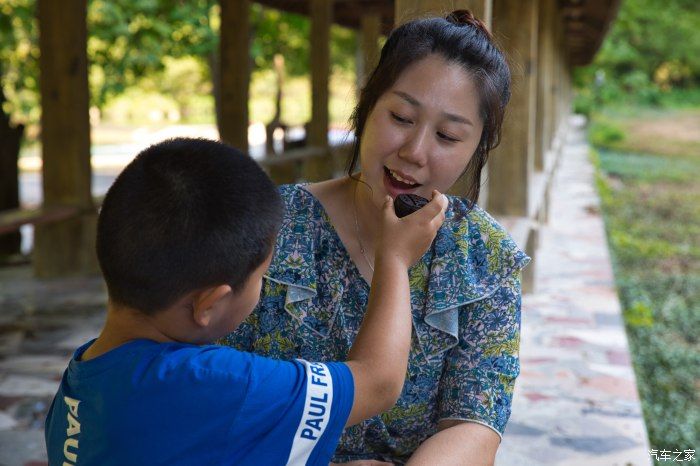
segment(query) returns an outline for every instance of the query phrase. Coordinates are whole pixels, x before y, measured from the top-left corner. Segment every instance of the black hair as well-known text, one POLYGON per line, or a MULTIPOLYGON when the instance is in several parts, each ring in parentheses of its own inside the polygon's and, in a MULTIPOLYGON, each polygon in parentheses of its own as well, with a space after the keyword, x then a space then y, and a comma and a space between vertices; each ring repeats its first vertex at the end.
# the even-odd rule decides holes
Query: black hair
POLYGON ((138 154, 116 179, 106 195, 98 218, 97 233, 97 255, 111 301, 150 314, 166 309, 187 293, 204 287, 228 284, 236 291, 240 290, 249 276, 269 255, 281 223, 283 204, 274 184, 254 160, 240 151, 222 143, 204 139, 175 138, 151 146, 138 154))
POLYGON ((355 139, 347 167, 347 174, 352 177, 359 158, 362 136, 367 118, 382 95, 390 89, 404 70, 412 64, 432 54, 438 54, 451 63, 457 63, 473 78, 480 97, 479 114, 483 123, 482 135, 476 150, 462 174, 471 179, 466 197, 473 203, 477 201, 481 185, 481 173, 490 151, 498 145, 506 106, 510 98, 511 75, 504 55, 495 44, 490 33, 482 22, 474 17, 468 10, 458 10, 451 13, 445 18, 427 18, 410 21, 398 27, 391 33, 382 49, 379 62, 361 91, 358 103, 351 117, 351 124, 355 132, 355 139))

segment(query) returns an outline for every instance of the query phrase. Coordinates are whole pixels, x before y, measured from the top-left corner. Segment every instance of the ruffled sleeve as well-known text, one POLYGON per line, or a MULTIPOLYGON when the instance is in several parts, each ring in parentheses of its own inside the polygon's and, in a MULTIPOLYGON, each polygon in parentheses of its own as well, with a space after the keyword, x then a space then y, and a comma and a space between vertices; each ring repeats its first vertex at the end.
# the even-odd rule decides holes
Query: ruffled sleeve
POLYGON ((459 343, 447 353, 445 368, 439 385, 438 406, 438 419, 453 419, 466 420, 483 424, 491 428, 501 436, 511 413, 511 404, 514 385, 520 369, 518 354, 520 335, 520 315, 521 303, 520 272, 510 276, 491 296, 464 308, 460 313, 459 324, 459 343))
POLYGON ((300 184, 279 186, 280 193, 285 205, 285 211, 280 231, 277 238, 270 267, 265 275, 259 303, 250 316, 231 334, 221 339, 219 343, 245 351, 251 351, 277 358, 290 359, 300 356, 293 335, 287 334, 284 313, 317 334, 324 335, 330 322, 332 309, 321 308, 312 304, 313 299, 317 294, 317 272, 315 254, 319 241, 319 224, 322 220, 320 206, 300 184))
MULTIPOLYGON (((489 427, 501 436, 510 415, 512 395, 515 381, 519 373, 518 353, 520 338, 521 288, 521 271, 531 259, 519 249, 504 229, 491 217, 478 207, 468 210, 455 208, 456 215, 463 215, 469 225, 465 235, 457 235, 458 249, 470 249, 461 266, 462 275, 471 285, 464 290, 470 298, 456 309, 456 344, 448 350, 438 392, 438 419, 456 419, 480 423, 489 427)), ((463 223, 455 220, 456 225, 463 223)))
POLYGON ((446 214, 446 220, 438 232, 431 251, 423 257, 422 264, 427 285, 423 287, 412 287, 412 302, 415 307, 424 307, 423 319, 426 325, 415 327, 426 357, 430 359, 441 358, 444 352, 457 344, 461 337, 460 315, 469 305, 483 300, 495 293, 506 281, 529 263, 530 258, 521 251, 504 228, 476 204, 472 209, 466 200, 449 196, 450 206, 446 214))

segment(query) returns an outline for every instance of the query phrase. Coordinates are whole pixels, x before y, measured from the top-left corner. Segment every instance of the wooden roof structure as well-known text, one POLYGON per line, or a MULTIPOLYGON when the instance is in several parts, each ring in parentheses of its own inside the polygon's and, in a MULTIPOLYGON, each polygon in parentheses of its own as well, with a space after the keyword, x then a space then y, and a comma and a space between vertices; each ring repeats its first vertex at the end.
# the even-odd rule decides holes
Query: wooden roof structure
POLYGON ((569 51, 572 65, 578 66, 590 63, 601 45, 604 38, 617 15, 621 1, 617 0, 559 0, 560 13, 564 24, 566 46, 569 51))
MULTIPOLYGON (((560 17, 564 27, 565 35, 564 39, 569 55, 570 65, 581 66, 590 63, 601 44, 610 26, 617 14, 621 0, 557 0, 560 17)), ((354 29, 359 29, 361 15, 371 12, 379 15, 381 19, 381 29, 384 34, 388 34, 394 26, 394 13, 395 9, 394 0, 333 0, 333 16, 335 24, 354 29)), ((309 0, 255 0, 265 6, 296 14, 309 15, 309 0)))

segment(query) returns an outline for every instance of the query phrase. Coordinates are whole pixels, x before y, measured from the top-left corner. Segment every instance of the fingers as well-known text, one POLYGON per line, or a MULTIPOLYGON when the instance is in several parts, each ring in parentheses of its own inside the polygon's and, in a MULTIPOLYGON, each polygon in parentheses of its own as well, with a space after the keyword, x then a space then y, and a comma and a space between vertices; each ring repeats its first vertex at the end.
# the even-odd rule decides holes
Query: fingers
POLYGON ((394 218, 395 219, 397 218, 394 209, 394 202, 390 195, 386 195, 382 207, 382 211, 384 218, 388 217, 390 219, 394 218))
POLYGON ((383 208, 385 210, 391 210, 393 213, 393 200, 391 196, 387 195, 384 199, 383 208))

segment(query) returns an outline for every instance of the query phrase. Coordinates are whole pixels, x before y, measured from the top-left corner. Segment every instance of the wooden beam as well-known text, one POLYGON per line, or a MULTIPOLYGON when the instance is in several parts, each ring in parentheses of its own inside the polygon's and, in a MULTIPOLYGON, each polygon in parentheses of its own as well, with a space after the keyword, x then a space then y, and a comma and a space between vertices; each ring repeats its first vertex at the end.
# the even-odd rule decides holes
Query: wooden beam
POLYGON ((501 143, 493 152, 489 160, 489 180, 492 184, 489 193, 489 210, 496 215, 505 215, 530 216, 530 186, 534 168, 535 112, 537 81, 537 47, 538 13, 536 0, 523 0, 516 2, 505 0, 494 0, 493 17, 493 25, 494 33, 511 62, 512 78, 512 96, 506 112, 501 143))
POLYGON ((87 60, 87 33, 86 22, 87 0, 67 0, 60 2, 49 0, 38 0, 39 45, 42 52, 39 59, 40 75, 43 176, 43 204, 45 208, 61 207, 76 208, 89 214, 76 218, 58 222, 36 228, 35 236, 34 263, 36 276, 50 277, 95 272, 94 243, 96 214, 92 203, 91 186, 89 103, 87 60))
MULTIPOLYGON (((330 29, 332 24, 333 0, 310 0, 311 27, 310 36, 310 54, 312 98, 312 116, 308 126, 308 145, 328 149, 329 109, 330 45, 330 29)), ((302 177, 308 181, 320 181, 331 177, 332 173, 330 158, 330 152, 326 150, 328 157, 312 158, 304 165, 302 177)))
POLYGON ((81 212, 77 206, 57 206, 53 207, 42 207, 31 209, 13 209, 0 212, 0 234, 5 234, 19 230, 20 227, 27 224, 31 224, 38 226, 75 218, 79 216, 81 212))
POLYGON ((249 0, 220 0, 221 12, 220 45, 220 91, 221 95, 220 110, 221 119, 218 123, 221 139, 245 152, 248 152, 248 134, 249 114, 248 107, 250 72, 250 29, 249 12, 250 4, 249 0))

